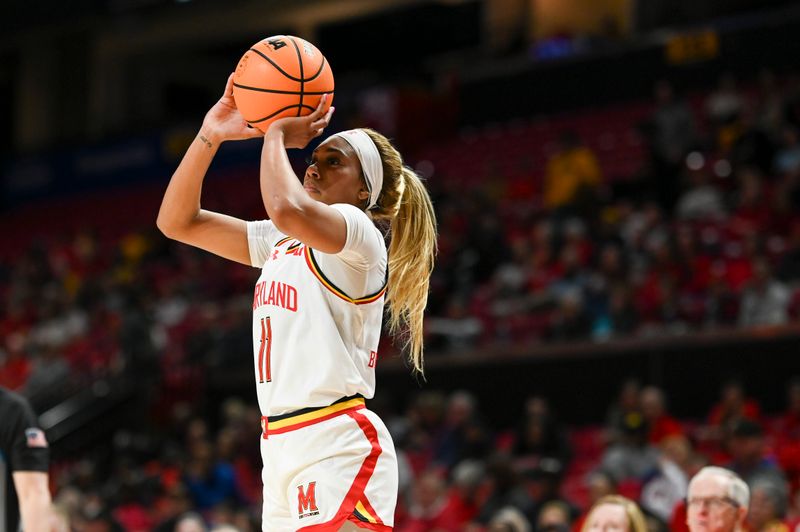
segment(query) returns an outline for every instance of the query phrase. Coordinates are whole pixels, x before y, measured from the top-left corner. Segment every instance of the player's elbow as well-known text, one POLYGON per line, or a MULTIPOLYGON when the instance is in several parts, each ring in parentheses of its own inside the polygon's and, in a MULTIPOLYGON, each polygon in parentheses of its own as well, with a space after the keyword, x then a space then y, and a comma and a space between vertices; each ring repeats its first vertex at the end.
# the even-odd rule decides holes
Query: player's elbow
POLYGON ((157 228, 161 231, 164 236, 173 240, 181 240, 181 236, 185 231, 187 224, 182 223, 174 217, 162 211, 160 211, 156 221, 157 228))
POLYGON ((166 238, 175 239, 175 225, 172 223, 165 217, 160 214, 157 218, 156 223, 157 227, 166 238))
POLYGON ((270 219, 281 232, 288 235, 292 235, 297 227, 302 224, 306 214, 306 210, 301 201, 294 201, 288 198, 274 198, 269 207, 268 212, 270 219))

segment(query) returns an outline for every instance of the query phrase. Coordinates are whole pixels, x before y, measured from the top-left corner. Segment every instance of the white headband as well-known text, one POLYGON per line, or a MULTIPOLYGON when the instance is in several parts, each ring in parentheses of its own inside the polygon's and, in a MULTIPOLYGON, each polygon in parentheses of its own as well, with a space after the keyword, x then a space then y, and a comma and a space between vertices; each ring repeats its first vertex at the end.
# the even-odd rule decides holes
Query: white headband
POLYGON ((339 132, 330 137, 339 137, 345 140, 355 151, 361 164, 365 177, 366 184, 370 195, 369 203, 367 209, 372 209, 377 203, 383 184, 383 167, 381 157, 376 145, 368 134, 361 129, 352 129, 347 131, 339 132))

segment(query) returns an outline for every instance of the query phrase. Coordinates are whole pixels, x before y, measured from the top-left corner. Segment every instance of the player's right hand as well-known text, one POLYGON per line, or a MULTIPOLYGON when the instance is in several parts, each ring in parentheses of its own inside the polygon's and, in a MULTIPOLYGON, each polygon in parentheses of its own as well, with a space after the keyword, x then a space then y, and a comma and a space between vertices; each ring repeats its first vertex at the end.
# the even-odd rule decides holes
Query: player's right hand
POLYGON ((335 108, 331 106, 326 105, 329 99, 328 94, 323 94, 315 110, 311 113, 307 115, 298 117, 285 117, 278 119, 271 123, 267 130, 267 138, 273 131, 282 133, 284 144, 286 148, 296 148, 303 149, 314 138, 320 136, 329 124, 335 108))
POLYGON ((264 136, 261 131, 248 125, 237 108, 233 95, 233 73, 231 73, 227 81, 223 95, 220 99, 208 112, 205 117, 202 129, 208 138, 219 143, 229 140, 242 140, 264 136))

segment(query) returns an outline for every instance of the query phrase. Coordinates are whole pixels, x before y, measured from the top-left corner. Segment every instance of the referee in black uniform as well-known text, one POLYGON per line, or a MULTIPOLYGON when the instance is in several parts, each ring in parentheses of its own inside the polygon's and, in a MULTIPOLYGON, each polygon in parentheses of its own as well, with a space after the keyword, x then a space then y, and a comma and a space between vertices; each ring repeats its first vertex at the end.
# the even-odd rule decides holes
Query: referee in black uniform
POLYGON ((50 531, 52 526, 51 497, 48 482, 49 452, 47 440, 29 403, 25 398, 0 386, 0 532, 17 532, 21 529, 27 532, 50 531))

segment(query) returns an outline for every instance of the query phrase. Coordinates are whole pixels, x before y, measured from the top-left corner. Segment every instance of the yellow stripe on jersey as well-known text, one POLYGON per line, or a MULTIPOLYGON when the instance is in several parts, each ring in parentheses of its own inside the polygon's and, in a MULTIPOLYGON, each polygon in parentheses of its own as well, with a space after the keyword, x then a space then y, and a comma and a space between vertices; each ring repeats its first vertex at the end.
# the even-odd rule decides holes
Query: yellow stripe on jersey
POLYGON ((292 237, 284 237, 284 238, 278 241, 273 247, 276 248, 288 241, 292 239, 292 237))
POLYGON ((306 246, 305 249, 306 261, 311 271, 326 288, 340 298, 350 303, 358 305, 371 303, 379 299, 384 295, 388 284, 385 282, 380 290, 373 294, 361 298, 355 299, 349 296, 330 281, 327 278, 322 272, 318 265, 310 247, 306 246))
POLYGON ((326 407, 307 413, 272 422, 271 420, 268 425, 268 431, 276 430, 297 424, 311 421, 351 408, 358 406, 365 405, 365 401, 362 397, 357 397, 352 399, 326 407))
POLYGON ((359 514, 360 514, 365 518, 372 524, 377 524, 377 519, 369 512, 365 508, 361 501, 358 501, 355 508, 359 514))

